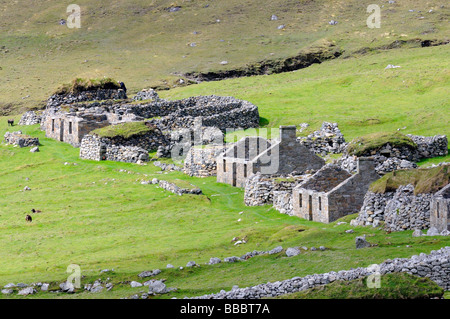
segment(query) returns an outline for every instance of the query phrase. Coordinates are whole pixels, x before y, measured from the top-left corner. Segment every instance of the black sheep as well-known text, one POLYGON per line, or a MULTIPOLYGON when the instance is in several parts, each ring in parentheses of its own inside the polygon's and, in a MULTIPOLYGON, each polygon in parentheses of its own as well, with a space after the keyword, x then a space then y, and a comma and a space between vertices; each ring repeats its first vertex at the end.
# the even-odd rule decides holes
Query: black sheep
POLYGON ((32 222, 32 217, 30 215, 26 215, 26 221, 28 222, 32 222))
POLYGON ((13 126, 14 124, 14 119, 8 119, 7 122, 8 122, 8 126, 13 126))

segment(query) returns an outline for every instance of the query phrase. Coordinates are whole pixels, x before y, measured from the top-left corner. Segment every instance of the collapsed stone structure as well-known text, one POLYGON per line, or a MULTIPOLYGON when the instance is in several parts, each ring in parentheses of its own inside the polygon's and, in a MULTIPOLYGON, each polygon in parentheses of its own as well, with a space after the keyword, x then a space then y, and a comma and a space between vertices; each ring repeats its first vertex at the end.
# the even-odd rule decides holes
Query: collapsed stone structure
MULTIPOLYGON (((388 143, 376 150, 369 150, 360 156, 370 156, 374 158, 377 173, 382 175, 395 170, 404 169, 417 168, 416 162, 426 158, 431 158, 440 156, 444 156, 448 154, 448 141, 446 135, 439 135, 426 137, 422 136, 408 134, 407 137, 409 137, 416 146, 414 147, 409 145, 395 146, 388 143)), ((351 172, 355 170, 356 166, 356 156, 351 156, 345 149, 343 156, 337 161, 342 167, 351 172)))
POLYGON ((209 144, 211 145, 202 146, 204 145, 191 147, 188 152, 184 161, 184 173, 190 175, 190 176, 201 177, 217 176, 217 165, 216 158, 221 154, 225 152, 231 145, 225 144, 209 144))
POLYGON ((158 150, 158 156, 170 156, 172 149, 175 145, 181 148, 185 155, 192 145, 205 144, 213 142, 223 143, 223 132, 227 129, 243 129, 259 127, 259 117, 258 108, 249 102, 236 99, 232 97, 205 96, 193 97, 181 100, 169 101, 160 99, 153 90, 144 90, 137 95, 136 101, 143 101, 138 103, 125 100, 126 96, 119 88, 114 94, 114 90, 100 90, 93 92, 84 92, 77 95, 70 94, 65 96, 55 95, 49 98, 41 123, 41 129, 45 130, 46 136, 61 141, 69 143, 76 147, 80 147, 84 137, 94 130, 103 127, 128 122, 143 121, 147 119, 148 124, 158 129, 162 134, 152 136, 152 142, 143 144, 144 137, 127 140, 113 139, 97 141, 92 137, 86 138, 81 154, 86 158, 97 159, 99 153, 104 153, 99 145, 114 145, 118 147, 139 147, 148 151, 158 150))
POLYGON ((34 111, 28 111, 24 113, 18 123, 18 125, 31 125, 40 124, 41 120, 41 116, 38 112, 34 111))
POLYGON ((145 162, 149 160, 149 155, 147 150, 140 147, 128 145, 114 144, 112 140, 107 138, 102 138, 95 135, 85 135, 83 138, 80 149, 80 158, 98 161, 105 161, 103 160, 135 163, 140 162, 145 162))
POLYGON ((338 153, 343 153, 347 144, 345 141, 344 137, 339 128, 337 123, 323 122, 321 128, 306 137, 302 137, 298 138, 301 144, 302 144, 308 148, 316 154, 323 156, 327 155, 329 153, 337 154, 338 153))
POLYGON ((293 214, 304 219, 328 223, 332 222, 344 216, 358 212, 363 204, 364 196, 372 182, 378 179, 379 175, 375 171, 374 162, 372 158, 358 158, 358 164, 357 173, 353 175, 333 163, 325 166, 308 179, 294 188, 292 198, 293 214))
POLYGON ((424 193, 414 194, 415 188, 411 183, 406 185, 400 185, 396 190, 383 193, 377 193, 370 191, 366 193, 363 204, 357 218, 353 222, 354 225, 378 227, 384 221, 384 230, 389 231, 418 230, 429 229, 434 227, 440 232, 446 230, 450 230, 449 225, 449 211, 450 183, 435 193, 424 193))
POLYGON ((296 140, 296 126, 280 126, 280 137, 279 140, 269 141, 261 137, 245 137, 238 142, 224 153, 217 157, 217 182, 224 183, 239 187, 244 187, 247 178, 259 172, 261 175, 289 174, 295 172, 300 174, 309 170, 315 170, 320 168, 325 164, 324 160, 311 152, 296 140))
POLYGON ((22 134, 22 132, 21 131, 17 131, 15 132, 6 132, 4 136, 5 142, 8 144, 16 145, 22 148, 23 147, 40 146, 39 139, 37 138, 22 134))
MULTIPOLYGON (((245 184, 244 203, 248 206, 259 206, 269 204, 274 204, 279 202, 278 197, 283 193, 292 193, 294 187, 303 182, 306 177, 307 179, 308 174, 304 175, 294 176, 291 175, 286 177, 278 175, 263 175, 258 172, 247 179, 245 184)), ((281 206, 281 203, 277 204, 281 206)))

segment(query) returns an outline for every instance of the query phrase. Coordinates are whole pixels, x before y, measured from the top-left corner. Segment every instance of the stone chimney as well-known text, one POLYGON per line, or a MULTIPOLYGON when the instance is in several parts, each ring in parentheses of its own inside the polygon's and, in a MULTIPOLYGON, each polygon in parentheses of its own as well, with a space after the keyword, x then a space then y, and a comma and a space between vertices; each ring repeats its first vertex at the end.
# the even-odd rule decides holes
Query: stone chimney
POLYGON ((280 126, 280 138, 281 142, 287 142, 296 141, 296 126, 292 125, 290 126, 280 126))

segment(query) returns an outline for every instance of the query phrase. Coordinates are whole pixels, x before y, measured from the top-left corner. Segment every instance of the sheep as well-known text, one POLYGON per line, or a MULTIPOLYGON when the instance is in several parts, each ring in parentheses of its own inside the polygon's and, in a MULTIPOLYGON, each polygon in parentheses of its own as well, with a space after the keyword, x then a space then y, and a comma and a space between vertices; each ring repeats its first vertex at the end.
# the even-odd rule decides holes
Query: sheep
POLYGON ((26 218, 25 218, 27 222, 32 222, 32 217, 30 215, 26 215, 26 218))

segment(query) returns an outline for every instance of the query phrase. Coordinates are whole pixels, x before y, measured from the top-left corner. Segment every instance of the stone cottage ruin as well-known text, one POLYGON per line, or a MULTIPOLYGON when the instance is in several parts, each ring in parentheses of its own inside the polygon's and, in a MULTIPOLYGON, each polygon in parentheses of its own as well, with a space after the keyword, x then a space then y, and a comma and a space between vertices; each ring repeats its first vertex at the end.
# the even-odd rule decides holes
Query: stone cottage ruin
POLYGON ((357 173, 353 175, 347 171, 334 164, 329 164, 325 166, 308 179, 294 188, 292 197, 293 215, 309 220, 327 223, 332 222, 344 216, 358 212, 363 204, 364 199, 364 195, 367 191, 371 183, 380 177, 375 171, 373 159, 369 158, 358 158, 358 164, 357 173))
POLYGON ((308 170, 315 170, 320 168, 325 164, 324 160, 314 154, 296 140, 296 126, 280 126, 280 136, 278 140, 269 141, 261 137, 246 137, 242 139, 224 153, 217 157, 217 182, 229 184, 238 187, 244 187, 247 178, 257 173, 264 175, 285 174, 296 172, 304 172, 308 170))

